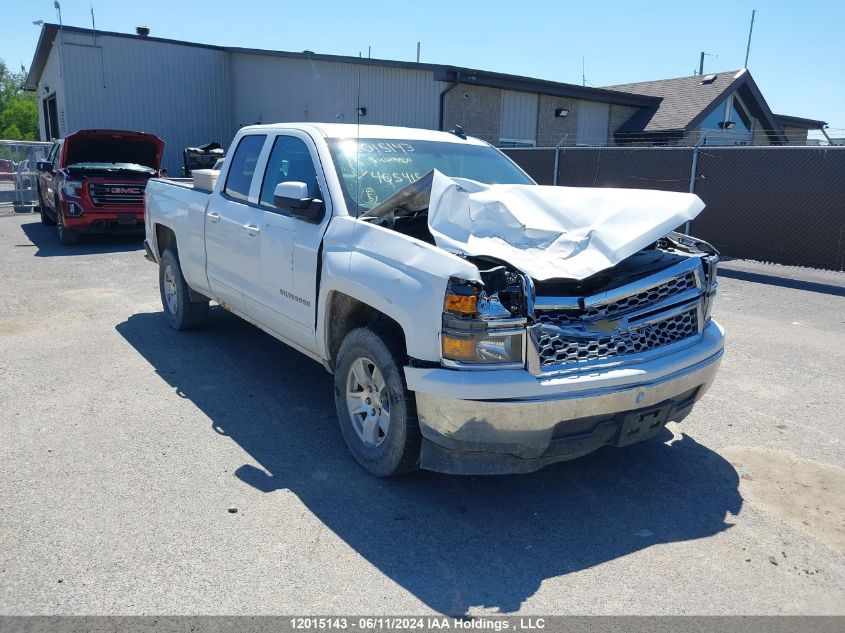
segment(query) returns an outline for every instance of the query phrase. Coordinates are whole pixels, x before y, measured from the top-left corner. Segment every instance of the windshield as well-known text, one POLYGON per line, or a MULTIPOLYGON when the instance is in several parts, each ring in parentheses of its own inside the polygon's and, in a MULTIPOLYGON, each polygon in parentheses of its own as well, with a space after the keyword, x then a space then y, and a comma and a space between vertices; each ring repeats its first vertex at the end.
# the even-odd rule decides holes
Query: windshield
POLYGON ((329 139, 328 143, 350 214, 357 216, 371 209, 403 188, 435 169, 451 177, 467 178, 487 184, 536 184, 514 164, 492 147, 460 143, 395 139, 329 139))

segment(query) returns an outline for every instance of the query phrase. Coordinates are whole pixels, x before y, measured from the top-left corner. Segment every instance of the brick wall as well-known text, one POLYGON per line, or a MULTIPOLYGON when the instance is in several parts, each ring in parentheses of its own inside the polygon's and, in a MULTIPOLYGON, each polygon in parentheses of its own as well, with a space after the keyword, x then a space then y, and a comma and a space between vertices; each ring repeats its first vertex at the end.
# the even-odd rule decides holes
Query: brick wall
POLYGON ((576 140, 578 113, 580 101, 564 97, 556 97, 545 95, 540 95, 538 108, 537 147, 555 147, 564 135, 568 135, 567 139, 564 144, 574 144, 576 140), (555 117, 555 111, 558 107, 569 110, 569 114, 565 117, 555 117))
POLYGON ((788 140, 788 144, 801 145, 806 145, 809 130, 805 128, 788 126, 782 126, 782 129, 788 140))
POLYGON ((457 124, 461 125, 467 135, 473 136, 498 146, 500 137, 502 93, 501 89, 463 84, 458 84, 445 95, 443 124, 446 130, 450 130, 457 124))
POLYGON ((633 106, 620 105, 616 104, 611 104, 610 108, 609 123, 609 137, 608 142, 612 145, 616 145, 614 134, 618 128, 628 120, 634 113, 638 112, 641 108, 633 106))

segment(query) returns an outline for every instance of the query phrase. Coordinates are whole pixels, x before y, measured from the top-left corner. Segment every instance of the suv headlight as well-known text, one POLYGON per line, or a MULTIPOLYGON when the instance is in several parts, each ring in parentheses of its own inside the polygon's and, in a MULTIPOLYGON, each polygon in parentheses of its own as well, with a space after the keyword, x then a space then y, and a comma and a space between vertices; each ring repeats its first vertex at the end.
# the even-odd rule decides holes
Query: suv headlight
POLYGON ((441 342, 443 364, 452 367, 459 367, 463 365, 484 366, 491 368, 509 368, 522 367, 525 361, 526 321, 522 318, 513 318, 507 310, 499 304, 489 299, 472 284, 450 281, 444 302, 441 342))
POLYGON ((76 181, 66 181, 62 187, 62 192, 64 196, 71 197, 80 197, 82 192, 82 182, 76 181))

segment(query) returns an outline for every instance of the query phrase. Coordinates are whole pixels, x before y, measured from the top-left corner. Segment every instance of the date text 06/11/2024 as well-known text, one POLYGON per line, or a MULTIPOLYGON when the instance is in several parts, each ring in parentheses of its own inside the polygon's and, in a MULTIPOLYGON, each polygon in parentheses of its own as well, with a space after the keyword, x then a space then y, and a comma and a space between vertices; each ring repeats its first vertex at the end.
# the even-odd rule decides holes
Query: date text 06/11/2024
POLYGON ((484 616, 469 618, 426 616, 401 617, 397 616, 352 618, 342 617, 295 617, 290 619, 291 628, 297 630, 314 631, 347 630, 354 629, 368 631, 456 630, 461 631, 533 631, 546 629, 545 618, 525 617, 508 617, 484 616))

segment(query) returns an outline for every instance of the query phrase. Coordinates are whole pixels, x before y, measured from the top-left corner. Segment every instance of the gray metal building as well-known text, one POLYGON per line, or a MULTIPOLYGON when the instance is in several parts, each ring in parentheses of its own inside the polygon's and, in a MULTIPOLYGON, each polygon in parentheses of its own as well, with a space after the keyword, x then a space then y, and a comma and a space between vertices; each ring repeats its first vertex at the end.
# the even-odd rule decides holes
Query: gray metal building
POLYGON ((182 148, 217 141, 225 147, 242 125, 288 121, 331 121, 397 125, 433 129, 450 129, 458 123, 467 133, 502 147, 553 146, 565 138, 564 144, 605 145, 617 143, 616 130, 638 113, 656 110, 663 99, 659 96, 638 94, 629 87, 624 91, 594 88, 451 66, 315 54, 309 51, 298 53, 215 46, 152 37, 140 26, 136 34, 97 31, 44 23, 26 85, 38 94, 41 139, 59 138, 79 129, 94 128, 139 130, 154 133, 167 142, 163 165, 172 175, 180 171, 182 148))
POLYGON ((556 142, 571 131, 607 141, 612 107, 634 109, 653 103, 648 97, 446 66, 317 54, 254 50, 192 43, 152 37, 139 30, 139 34, 115 33, 44 23, 28 77, 27 88, 38 92, 41 139, 58 138, 81 128, 138 129, 156 134, 166 141, 164 165, 173 174, 181 167, 181 149, 215 140, 226 146, 241 125, 286 121, 358 121, 358 107, 367 109, 361 122, 438 129, 462 124, 469 133, 499 145, 534 146, 540 133, 556 142), (604 112, 589 130, 578 126, 578 104, 583 101, 604 103, 604 112), (549 114, 551 121, 538 121, 543 99, 566 111, 568 116, 549 114))

